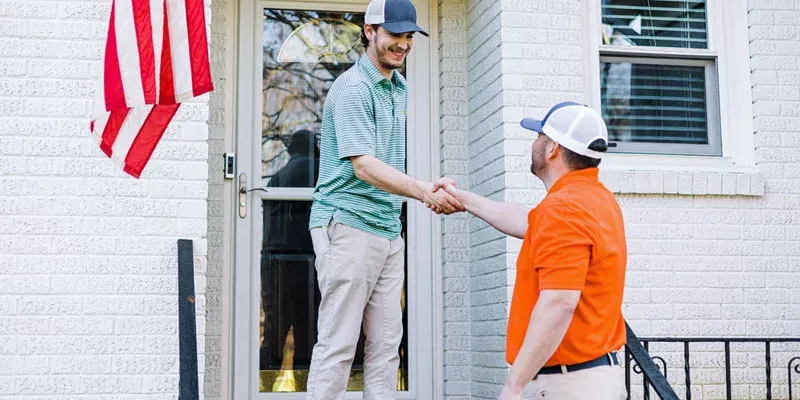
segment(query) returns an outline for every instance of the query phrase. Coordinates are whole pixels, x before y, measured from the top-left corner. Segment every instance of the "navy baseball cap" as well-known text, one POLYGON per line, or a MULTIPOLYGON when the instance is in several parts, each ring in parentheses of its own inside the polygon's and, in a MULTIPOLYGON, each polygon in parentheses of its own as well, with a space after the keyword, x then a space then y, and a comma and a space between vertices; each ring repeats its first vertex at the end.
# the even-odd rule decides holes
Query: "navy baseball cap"
POLYGON ((416 9, 410 0, 372 0, 367 8, 365 18, 365 24, 371 24, 379 25, 388 31, 395 34, 400 34, 410 32, 418 32, 428 37, 428 34, 416 24, 416 9))
POLYGON ((570 101, 566 101, 553 106, 542 120, 526 118, 521 121, 521 126, 526 129, 546 135, 557 143, 578 154, 600 160, 604 153, 590 149, 591 144, 600 138, 608 146, 608 136, 607 127, 601 116, 593 109, 585 105, 570 101))

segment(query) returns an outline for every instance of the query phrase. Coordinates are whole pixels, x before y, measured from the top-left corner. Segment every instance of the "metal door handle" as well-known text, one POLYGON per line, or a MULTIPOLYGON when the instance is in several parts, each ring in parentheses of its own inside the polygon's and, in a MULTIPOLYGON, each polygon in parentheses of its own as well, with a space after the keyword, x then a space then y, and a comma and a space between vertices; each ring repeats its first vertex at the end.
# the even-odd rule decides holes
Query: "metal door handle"
POLYGON ((247 214, 247 176, 244 172, 239 175, 239 214, 240 218, 245 218, 247 214))

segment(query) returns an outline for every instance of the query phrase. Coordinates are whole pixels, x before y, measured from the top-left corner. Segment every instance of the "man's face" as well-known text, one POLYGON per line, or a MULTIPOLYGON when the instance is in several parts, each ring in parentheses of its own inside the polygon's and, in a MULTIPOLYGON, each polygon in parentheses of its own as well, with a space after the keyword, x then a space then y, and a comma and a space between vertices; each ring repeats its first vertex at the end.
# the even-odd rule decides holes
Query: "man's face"
POLYGON ((533 174, 541 179, 543 177, 543 173, 547 170, 548 163, 547 156, 550 150, 552 143, 546 135, 539 133, 536 140, 532 143, 531 165, 530 169, 533 174))
POLYGON ((396 69, 401 67, 412 47, 414 33, 412 32, 397 34, 392 33, 379 26, 376 30, 369 26, 365 29, 372 32, 370 47, 374 46, 379 62, 384 69, 396 69))

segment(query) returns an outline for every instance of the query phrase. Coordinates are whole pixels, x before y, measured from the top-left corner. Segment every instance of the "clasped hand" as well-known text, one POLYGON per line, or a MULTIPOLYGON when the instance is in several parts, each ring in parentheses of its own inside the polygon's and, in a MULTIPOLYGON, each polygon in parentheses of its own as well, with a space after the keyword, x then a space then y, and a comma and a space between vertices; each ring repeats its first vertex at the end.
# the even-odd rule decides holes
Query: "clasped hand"
POLYGON ((458 195, 455 181, 449 178, 441 178, 433 183, 428 183, 429 190, 426 190, 423 196, 423 203, 430 209, 437 214, 443 214, 448 215, 457 212, 465 211, 466 209, 458 195))

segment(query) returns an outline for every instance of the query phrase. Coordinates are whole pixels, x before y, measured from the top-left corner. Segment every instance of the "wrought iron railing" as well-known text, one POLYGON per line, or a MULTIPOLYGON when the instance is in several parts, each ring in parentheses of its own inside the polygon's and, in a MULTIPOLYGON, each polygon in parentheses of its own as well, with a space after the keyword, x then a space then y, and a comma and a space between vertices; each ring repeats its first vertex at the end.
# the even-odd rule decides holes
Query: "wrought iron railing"
MULTIPOLYGON (((691 361, 690 343, 721 344, 721 348, 724 352, 725 367, 725 398, 729 400, 733 399, 731 371, 731 343, 752 343, 763 344, 766 400, 773 400, 772 343, 796 343, 800 346, 800 338, 678 338, 660 337, 638 338, 628 325, 625 364, 625 373, 626 385, 629 400, 631 391, 631 373, 642 375, 642 397, 646 400, 650 399, 652 389, 661 400, 676 400, 680 399, 668 381, 668 365, 664 358, 650 353, 650 343, 682 343, 685 395, 684 400, 692 400, 691 361)), ((791 357, 786 365, 788 389, 788 399, 793 400, 792 374, 797 374, 800 378, 800 356, 791 357)))

